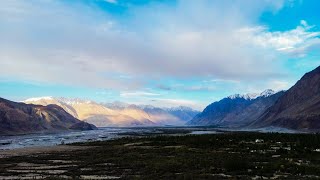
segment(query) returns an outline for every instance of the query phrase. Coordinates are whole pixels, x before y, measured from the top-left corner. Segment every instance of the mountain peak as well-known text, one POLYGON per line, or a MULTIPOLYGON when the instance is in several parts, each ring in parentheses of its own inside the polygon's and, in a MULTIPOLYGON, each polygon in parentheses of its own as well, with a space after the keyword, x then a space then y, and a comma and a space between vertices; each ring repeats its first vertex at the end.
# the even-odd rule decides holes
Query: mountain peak
POLYGON ((275 91, 271 89, 267 89, 260 93, 254 93, 240 94, 236 94, 228 96, 227 98, 234 99, 240 98, 248 100, 252 100, 256 99, 260 97, 268 97, 276 93, 275 91))
POLYGON ((260 95, 256 93, 249 93, 247 94, 236 94, 228 96, 227 98, 233 99, 242 98, 247 100, 251 100, 255 99, 260 95))
POLYGON ((68 105, 75 104, 79 104, 84 103, 89 104, 94 103, 93 101, 80 99, 78 98, 70 98, 60 97, 58 98, 50 96, 46 96, 48 97, 36 97, 27 99, 22 102, 24 102, 28 103, 32 102, 45 101, 57 101, 61 103, 70 104, 68 105))
POLYGON ((175 107, 167 108, 168 111, 196 111, 191 108, 186 106, 177 106, 179 107, 175 107))
POLYGON ((69 98, 59 97, 61 98, 57 98, 55 99, 59 101, 70 105, 75 104, 83 104, 81 103, 88 104, 96 103, 90 100, 88 100, 77 98, 69 98))
POLYGON ((276 93, 275 91, 271 89, 268 89, 260 93, 260 96, 263 97, 268 97, 276 93))
POLYGON ((46 96, 42 97, 38 97, 30 98, 23 101, 25 102, 37 101, 44 100, 51 100, 55 99, 51 96, 46 96))

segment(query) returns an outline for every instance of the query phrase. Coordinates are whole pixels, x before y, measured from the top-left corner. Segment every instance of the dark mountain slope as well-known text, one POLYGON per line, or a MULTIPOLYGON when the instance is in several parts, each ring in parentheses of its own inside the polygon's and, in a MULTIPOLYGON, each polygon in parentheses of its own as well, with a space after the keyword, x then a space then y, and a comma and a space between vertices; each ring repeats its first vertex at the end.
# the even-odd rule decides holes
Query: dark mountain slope
POLYGON ((265 96, 261 96, 251 101, 253 102, 242 110, 234 112, 232 112, 225 117, 223 125, 231 127, 243 127, 248 125, 253 122, 257 119, 270 107, 284 94, 284 91, 281 91, 267 97, 265 96))
POLYGON ((66 130, 89 130, 97 128, 90 124, 80 121, 72 116, 60 107, 56 105, 40 106, 42 105, 33 105, 13 102, 2 98, 0 98, 0 134, 22 134, 40 132, 52 132, 66 130))
POLYGON ((220 125, 224 123, 224 119, 228 114, 233 113, 237 113, 251 104, 251 100, 248 100, 244 98, 234 98, 236 99, 229 98, 225 98, 217 102, 215 102, 206 107, 203 112, 194 117, 191 121, 188 122, 188 125, 220 125))
POLYGON ((272 106, 256 121, 252 125, 252 127, 259 127, 274 126, 294 129, 319 130, 320 128, 320 66, 309 73, 307 73, 292 87, 272 106))

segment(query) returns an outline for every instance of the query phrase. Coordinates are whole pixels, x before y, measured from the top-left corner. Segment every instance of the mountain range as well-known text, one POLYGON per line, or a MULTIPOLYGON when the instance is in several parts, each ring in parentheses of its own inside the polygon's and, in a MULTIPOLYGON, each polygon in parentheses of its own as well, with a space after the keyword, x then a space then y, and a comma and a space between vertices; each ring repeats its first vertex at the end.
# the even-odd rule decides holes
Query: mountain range
POLYGON ((44 133, 71 130, 89 130, 96 129, 95 126, 77 119, 72 116, 59 106, 55 105, 41 106, 43 105, 33 105, 22 103, 18 103, 14 102, 4 99, 0 98, 0 135, 21 134, 25 134, 29 133, 42 132, 44 133))
POLYGON ((284 94, 284 91, 276 92, 270 89, 268 89, 259 94, 247 94, 243 95, 237 94, 226 97, 219 101, 213 103, 206 107, 203 112, 194 117, 191 121, 188 122, 188 125, 216 126, 231 127, 231 128, 238 127, 243 127, 251 123, 257 119, 268 108, 274 104, 278 98, 284 94))
POLYGON ((199 112, 187 107, 171 108, 160 108, 148 105, 141 106, 119 102, 109 103, 97 103, 93 101, 89 101, 78 99, 59 98, 49 97, 42 97, 38 98, 31 98, 24 101, 25 103, 32 104, 45 105, 54 104, 59 106, 76 118, 86 122, 91 123, 95 125, 100 127, 111 126, 148 126, 179 125, 183 125, 194 117, 199 112))
POLYGON ((120 102, 108 103, 99 103, 79 99, 57 98, 51 97, 31 98, 19 103, 0 98, 0 134, 20 134, 38 132, 52 132, 66 130, 88 130, 106 126, 158 126, 171 125, 216 126, 230 128, 254 128, 276 127, 307 131, 320 131, 320 66, 309 73, 307 73, 293 86, 289 90, 276 92, 269 89, 260 93, 250 94, 237 94, 229 96, 211 104, 206 107, 203 112, 199 112, 187 107, 165 108, 161 108, 148 105, 137 105, 120 102))
POLYGON ((275 92, 271 90, 267 90, 259 94, 247 94, 243 95, 237 94, 222 99, 209 105, 200 113, 187 123, 188 125, 215 126, 234 128, 255 128, 276 127, 306 131, 320 131, 320 66, 312 71, 305 74, 296 84, 286 91, 275 92))

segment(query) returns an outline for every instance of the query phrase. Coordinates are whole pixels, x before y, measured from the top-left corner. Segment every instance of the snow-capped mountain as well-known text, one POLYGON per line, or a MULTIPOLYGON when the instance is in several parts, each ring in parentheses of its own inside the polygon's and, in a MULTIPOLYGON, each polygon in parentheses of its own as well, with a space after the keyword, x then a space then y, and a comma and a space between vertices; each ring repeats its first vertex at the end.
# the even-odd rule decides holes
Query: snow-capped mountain
POLYGON ((242 98, 248 100, 252 100, 256 99, 260 97, 267 97, 272 95, 276 93, 275 91, 271 89, 268 89, 260 93, 256 93, 240 94, 236 94, 228 96, 227 98, 233 99, 242 98))
POLYGON ((268 97, 277 93, 277 92, 271 89, 268 89, 260 93, 259 97, 268 97))
POLYGON ((260 93, 247 94, 243 95, 238 94, 226 97, 219 101, 213 103, 206 107, 203 112, 194 117, 188 124, 191 125, 213 125, 234 127, 237 126, 242 126, 250 123, 257 119, 264 111, 275 103, 275 101, 285 92, 281 91, 276 93, 272 90, 268 89, 260 93))
POLYGON ((184 106, 178 106, 178 107, 164 108, 165 110, 170 111, 197 111, 192 109, 192 108, 184 106))
POLYGON ((232 99, 236 99, 240 98, 248 100, 256 99, 259 95, 260 94, 254 93, 251 93, 247 94, 236 94, 228 96, 227 98, 232 99))
POLYGON ((53 100, 53 97, 49 96, 44 96, 46 97, 42 97, 30 98, 24 101, 33 101, 46 100, 53 100))

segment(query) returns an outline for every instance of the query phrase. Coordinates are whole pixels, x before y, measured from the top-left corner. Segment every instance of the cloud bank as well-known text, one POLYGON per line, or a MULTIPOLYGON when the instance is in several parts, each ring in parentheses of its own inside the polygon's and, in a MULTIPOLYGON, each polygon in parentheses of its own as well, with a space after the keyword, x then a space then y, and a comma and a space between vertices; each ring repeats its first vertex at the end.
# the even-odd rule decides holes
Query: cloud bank
MULTIPOLYGON (((267 27, 257 24, 260 15, 264 12, 276 12, 290 2, 278 0, 218 1, 201 0, 197 1, 186 0, 177 1, 172 5, 153 1, 143 6, 134 5, 129 2, 113 1, 72 2, 64 1, 25 1, 3 0, 0 9, 0 60, 0 69, 2 76, 31 81, 100 88, 113 88, 123 90, 139 89, 147 81, 163 77, 186 79, 191 77, 239 80, 258 80, 282 76, 281 61, 277 58, 284 55, 297 56, 303 56, 308 50, 319 47, 319 32, 313 31, 312 26, 302 19, 295 29, 278 32, 271 32, 267 27), (110 4, 126 10, 120 17, 115 15, 100 7, 95 2, 110 4), (118 76, 127 76, 131 78, 122 78, 118 76)), ((128 93, 122 95, 127 96, 133 95, 128 93)), ((204 87, 193 87, 200 89, 204 87)))

